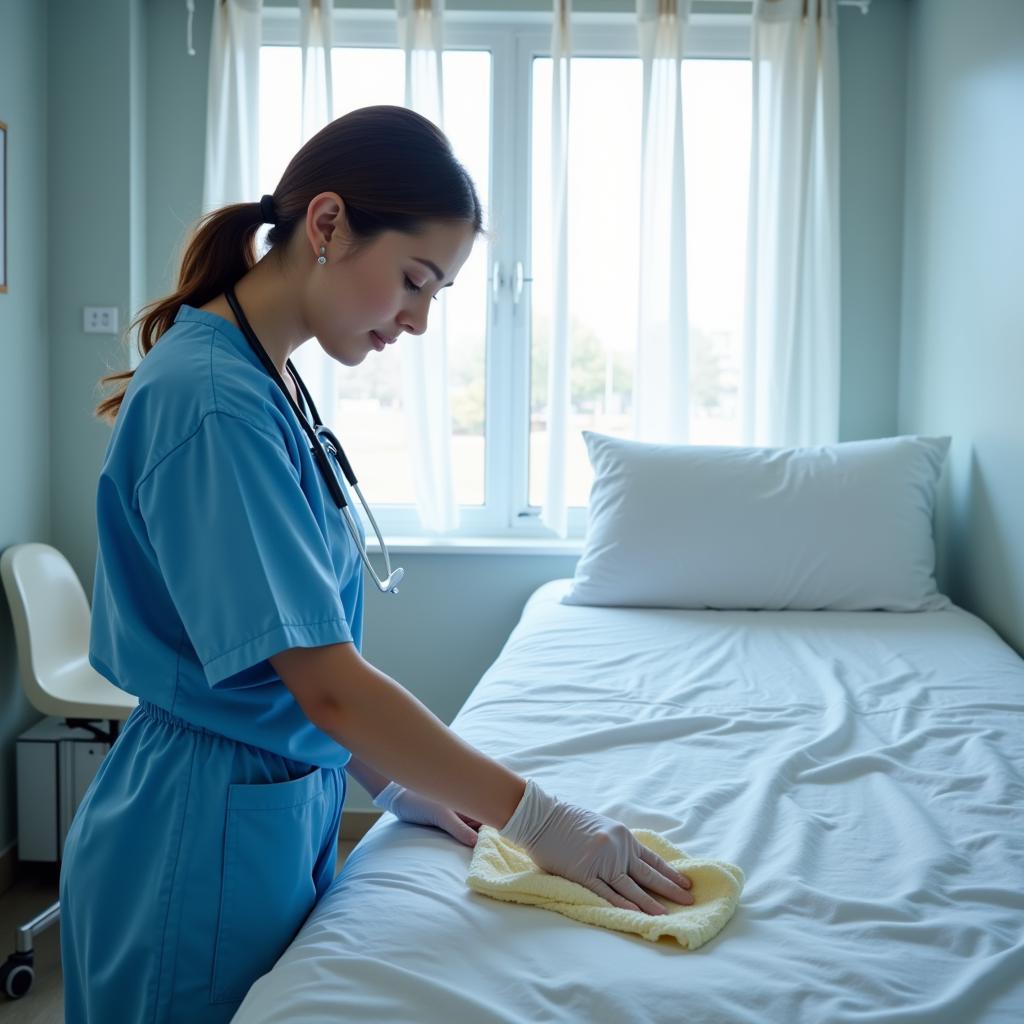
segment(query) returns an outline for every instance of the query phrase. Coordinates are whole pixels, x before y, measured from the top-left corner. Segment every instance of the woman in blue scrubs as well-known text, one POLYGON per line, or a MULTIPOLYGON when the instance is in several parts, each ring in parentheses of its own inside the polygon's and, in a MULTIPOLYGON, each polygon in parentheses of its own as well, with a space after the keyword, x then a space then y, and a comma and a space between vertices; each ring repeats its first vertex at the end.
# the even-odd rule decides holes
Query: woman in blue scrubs
POLYGON ((363 573, 356 546, 316 465, 298 416, 310 413, 286 368, 288 357, 311 336, 336 361, 353 367, 399 335, 425 332, 430 304, 463 265, 481 228, 481 206, 470 178, 435 125, 407 108, 384 106, 359 109, 332 122, 296 153, 271 198, 224 207, 201 220, 183 258, 177 292, 146 307, 139 319, 142 360, 135 371, 104 378, 123 386, 97 408, 114 426, 96 492, 98 541, 89 659, 96 671, 140 699, 78 809, 66 842, 60 880, 62 960, 67 1021, 227 1022, 255 979, 272 967, 334 877, 338 831, 349 771, 404 819, 437 825, 471 845, 478 823, 390 783, 311 723, 268 659, 287 648, 363 642, 363 573), (291 396, 282 390, 242 331, 224 292, 231 290, 291 396), (268 250, 257 262, 254 236, 269 221, 268 250))

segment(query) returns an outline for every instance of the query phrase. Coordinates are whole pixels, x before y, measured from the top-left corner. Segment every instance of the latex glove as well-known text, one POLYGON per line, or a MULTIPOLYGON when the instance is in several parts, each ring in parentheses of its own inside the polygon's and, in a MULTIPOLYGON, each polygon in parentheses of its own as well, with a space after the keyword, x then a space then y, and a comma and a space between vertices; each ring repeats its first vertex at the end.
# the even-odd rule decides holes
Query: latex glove
POLYGON ((447 832, 465 845, 472 847, 477 843, 477 834, 481 823, 451 810, 445 806, 399 784, 391 781, 373 800, 374 805, 392 813, 401 820, 412 823, 437 827, 447 832))
POLYGON ((499 834, 524 849, 540 868, 583 885, 615 906, 657 915, 666 913, 666 909, 643 889, 648 889, 680 904, 693 904, 690 879, 674 870, 658 855, 640 843, 627 826, 611 818, 559 800, 547 794, 530 778, 520 803, 499 834))

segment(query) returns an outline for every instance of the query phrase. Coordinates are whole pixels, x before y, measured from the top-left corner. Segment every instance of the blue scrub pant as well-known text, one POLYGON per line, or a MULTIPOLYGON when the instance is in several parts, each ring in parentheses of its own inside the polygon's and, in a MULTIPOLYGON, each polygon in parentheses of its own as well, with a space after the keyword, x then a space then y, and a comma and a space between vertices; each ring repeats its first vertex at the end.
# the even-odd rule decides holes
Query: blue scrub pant
POLYGON ((140 702, 104 759, 75 816, 67 836, 60 873, 61 945, 66 1022, 96 1024, 172 1022, 228 1022, 254 981, 270 969, 334 879, 337 838, 346 788, 345 768, 313 767, 227 738, 188 723, 151 704, 140 702))

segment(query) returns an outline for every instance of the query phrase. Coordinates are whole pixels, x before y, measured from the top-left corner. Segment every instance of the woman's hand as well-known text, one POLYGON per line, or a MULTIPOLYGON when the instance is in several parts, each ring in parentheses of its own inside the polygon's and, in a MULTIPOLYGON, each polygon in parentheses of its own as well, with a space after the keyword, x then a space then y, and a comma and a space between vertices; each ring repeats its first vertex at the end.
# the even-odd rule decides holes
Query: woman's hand
POLYGON ((433 826, 442 829, 467 846, 475 846, 481 822, 465 816, 396 783, 392 782, 373 799, 374 805, 389 811, 401 820, 411 823, 433 826))
POLYGON ((616 907, 658 915, 666 914, 666 910, 647 890, 682 905, 694 904, 690 877, 676 871, 656 853, 641 844, 626 825, 616 820, 561 800, 547 793, 532 779, 528 779, 523 797, 507 823, 498 831, 501 836, 524 849, 539 868, 551 874, 558 874, 586 887, 616 907))

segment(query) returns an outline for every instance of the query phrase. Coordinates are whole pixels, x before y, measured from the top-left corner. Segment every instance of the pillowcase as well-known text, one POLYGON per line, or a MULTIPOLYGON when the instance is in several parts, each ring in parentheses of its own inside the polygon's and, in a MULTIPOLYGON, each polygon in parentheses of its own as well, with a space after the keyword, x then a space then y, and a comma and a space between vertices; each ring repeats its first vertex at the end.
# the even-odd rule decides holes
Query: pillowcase
POLYGON ((937 591, 932 523, 936 487, 952 438, 914 435, 795 448, 652 444, 582 431, 595 476, 591 491, 585 545, 563 604, 681 608, 923 611, 949 608, 953 602, 937 591))

